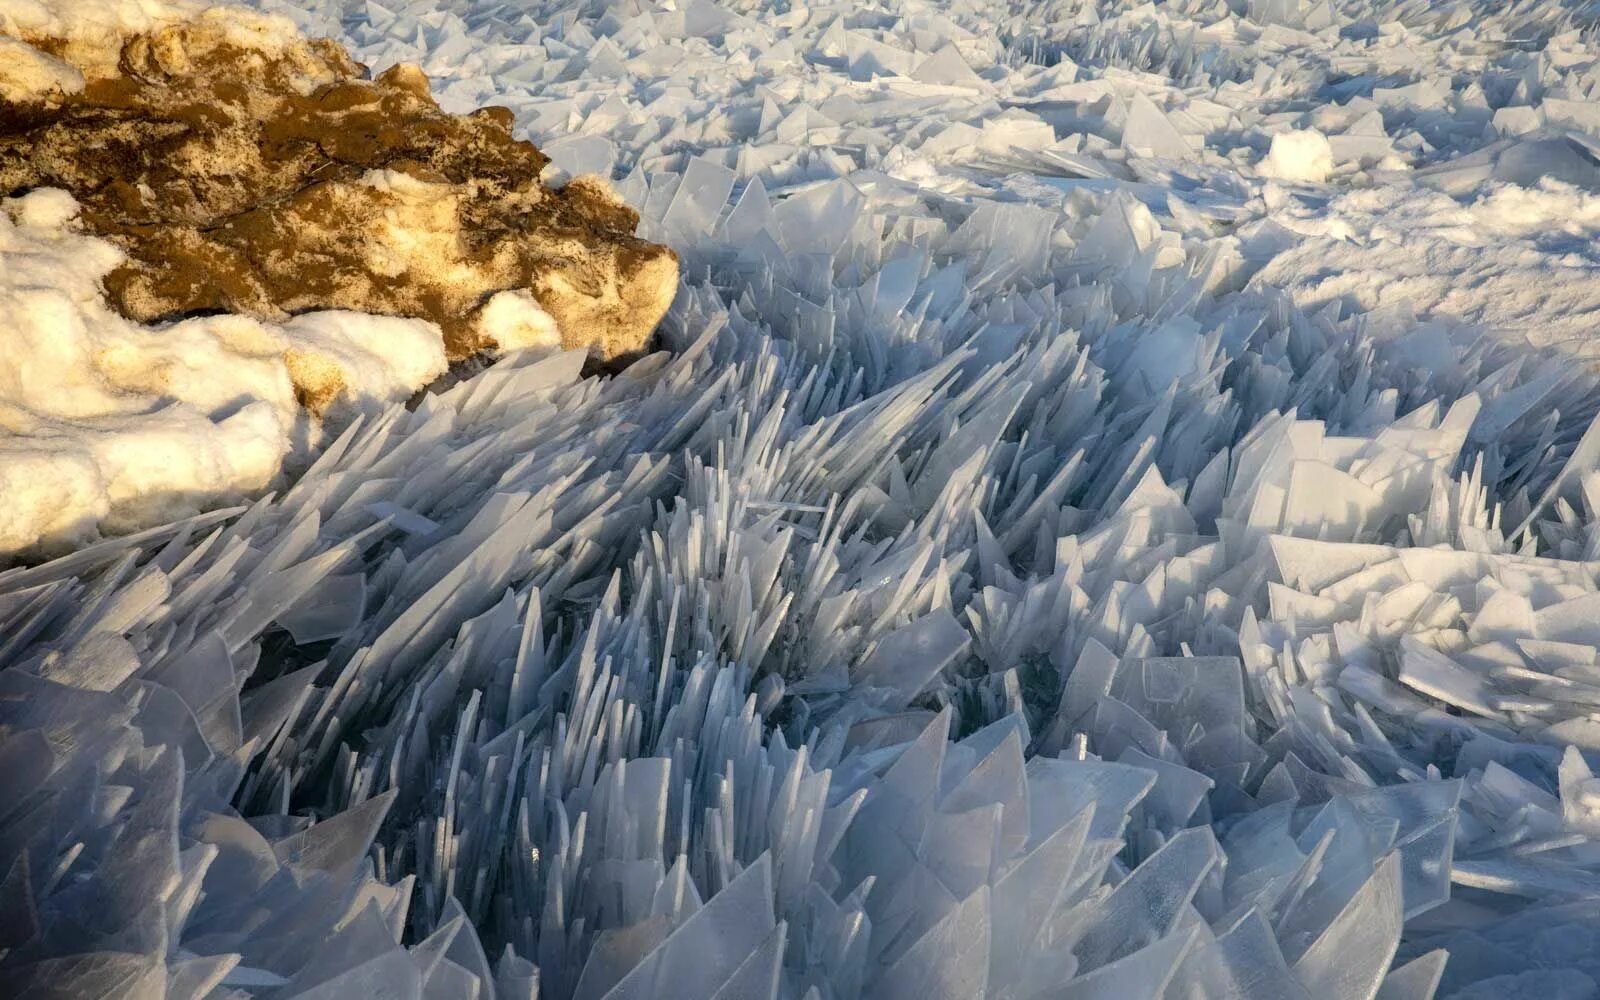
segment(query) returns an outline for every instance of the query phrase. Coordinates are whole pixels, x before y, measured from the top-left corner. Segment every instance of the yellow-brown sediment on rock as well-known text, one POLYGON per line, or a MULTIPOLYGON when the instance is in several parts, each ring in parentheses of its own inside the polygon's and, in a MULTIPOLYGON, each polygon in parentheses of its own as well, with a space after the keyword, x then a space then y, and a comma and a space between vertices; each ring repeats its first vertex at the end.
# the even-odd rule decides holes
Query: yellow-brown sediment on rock
MULTIPOLYGON (((551 191, 538 180, 547 159, 534 145, 513 138, 509 110, 489 107, 461 117, 441 111, 420 68, 399 64, 372 78, 334 42, 314 39, 270 50, 238 46, 210 19, 172 25, 124 41, 116 70, 86 65, 82 90, 0 98, 0 196, 42 186, 65 188, 80 201, 86 227, 123 247, 129 258, 105 283, 113 305, 131 319, 147 322, 212 311, 234 311, 274 320, 308 310, 339 308, 433 320, 443 329, 449 355, 458 359, 485 347, 476 311, 497 290, 528 289, 557 322, 563 343, 612 359, 643 350, 677 288, 677 259, 671 251, 633 236, 639 218, 595 179, 551 191)), ((70 47, 24 37, 39 52, 71 61, 70 47)))

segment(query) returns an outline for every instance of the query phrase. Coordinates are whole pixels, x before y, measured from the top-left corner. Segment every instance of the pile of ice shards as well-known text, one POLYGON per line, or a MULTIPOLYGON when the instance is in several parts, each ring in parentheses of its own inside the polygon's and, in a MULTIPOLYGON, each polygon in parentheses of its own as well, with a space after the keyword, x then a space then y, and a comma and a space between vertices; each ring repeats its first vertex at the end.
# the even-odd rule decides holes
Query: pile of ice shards
MULTIPOLYGON (((623 191, 682 252, 684 280, 661 352, 608 379, 582 378, 578 355, 515 355, 451 389, 354 424, 282 494, 0 576, 0 992, 8 996, 670 998, 1589 997, 1600 985, 1600 381, 1586 367, 1448 313, 1303 305, 1253 274, 1278 254, 1330 236, 1305 220, 1337 191, 1216 172, 1211 186, 1186 188, 1146 153, 1172 139, 1141 103, 1132 153, 1045 151, 1063 162, 1115 164, 1091 184, 959 165, 982 141, 956 131, 947 158, 914 152, 958 119, 890 95, 884 102, 914 131, 894 172, 850 159, 882 144, 878 126, 852 118, 876 88, 1006 86, 1071 65, 1114 95, 1132 70, 1271 91, 1243 61, 1265 37, 1357 47, 1410 30, 1436 49, 1475 45, 1445 10, 1402 4, 1370 30, 1342 4, 1185 5, 1217 20, 1203 35, 1230 59, 1155 59, 1168 35, 1106 47, 1089 4, 1026 60, 1007 34, 940 54, 972 9, 891 5, 742 14, 703 3, 545 16, 494 3, 426 14, 368 5, 345 26, 376 63, 414 46, 462 72, 456 87, 538 91, 597 80, 657 81, 550 114, 638 142, 623 191), (764 32, 811 42, 793 80, 745 60, 762 111, 695 117, 716 95, 693 66, 764 32), (738 156, 784 158, 761 136, 783 131, 805 147, 782 177, 716 153, 717 128, 738 156)), ((1101 98, 1057 96, 1063 114, 1104 115, 1101 98)), ((987 97, 990 118, 1021 136, 1034 127, 987 97)))

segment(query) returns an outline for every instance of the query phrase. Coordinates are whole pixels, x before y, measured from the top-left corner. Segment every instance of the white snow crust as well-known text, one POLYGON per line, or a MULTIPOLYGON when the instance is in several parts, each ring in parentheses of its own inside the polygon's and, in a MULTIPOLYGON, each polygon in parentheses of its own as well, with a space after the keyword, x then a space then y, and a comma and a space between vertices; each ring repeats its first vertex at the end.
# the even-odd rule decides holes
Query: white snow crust
POLYGON ((65 191, 42 189, 0 203, 0 504, 0 553, 57 548, 93 541, 102 531, 123 532, 160 524, 270 487, 287 460, 306 458, 322 433, 324 416, 336 427, 362 409, 404 399, 445 370, 445 354, 439 330, 425 322, 336 312, 309 314, 278 326, 239 316, 202 317, 154 329, 128 322, 111 311, 98 283, 122 258, 115 246, 76 231, 77 204, 65 191), (320 413, 307 413, 295 392, 330 386, 331 400, 320 413))
MULTIPOLYGON (((130 37, 189 22, 200 22, 239 48, 275 55, 301 38, 292 21, 237 5, 216 5, 205 0, 0 0, 0 35, 24 41, 49 40, 72 67, 93 77, 115 75, 122 47, 130 37)), ((8 71, 0 68, 0 97, 13 100, 33 96, 14 88, 8 71)), ((15 61, 32 61, 37 58, 10 46, 3 50, 15 61)))
POLYGON ((85 84, 83 74, 72 65, 38 50, 15 38, 0 35, 0 99, 11 101, 44 101, 66 95, 81 92, 85 84))
MULTIPOLYGON (((610 378, 583 378, 581 354, 516 353, 450 389, 355 420, 281 496, 173 523, 0 575, 0 757, 20 806, 0 812, 0 986, 14 993, 549 998, 1370 998, 1588 997, 1600 992, 1600 433, 1594 240, 1600 41, 1588 6, 1541 2, 985 0, 798 3, 262 2, 310 31, 337 34, 369 65, 420 62, 454 109, 504 103, 565 174, 605 173, 684 262, 663 351, 610 378), (1327 139, 1308 159, 1273 138, 1314 131, 1327 139)), ((497 305, 538 330, 527 302, 497 305)))

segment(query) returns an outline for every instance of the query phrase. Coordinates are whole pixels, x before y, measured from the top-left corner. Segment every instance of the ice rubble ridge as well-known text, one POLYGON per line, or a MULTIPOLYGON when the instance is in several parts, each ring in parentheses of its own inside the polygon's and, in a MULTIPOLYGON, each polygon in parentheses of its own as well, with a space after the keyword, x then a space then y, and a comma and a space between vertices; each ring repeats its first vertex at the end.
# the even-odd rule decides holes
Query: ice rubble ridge
POLYGON ((923 253, 875 260, 887 208, 863 209, 840 182, 763 208, 755 188, 695 242, 711 282, 690 285, 668 321, 678 347, 606 380, 580 378, 582 353, 508 359, 442 394, 351 426, 284 496, 106 543, 0 578, 0 744, 17 802, 1 822, 8 992, 270 996, 733 997, 1071 996, 1426 997, 1493 975, 1580 985, 1594 976, 1597 784, 1583 751, 1594 749, 1598 430, 1529 412, 1594 413, 1594 378, 1493 356, 1440 364, 1433 402, 1400 417, 1357 325, 1308 324, 1289 306, 1256 317, 1257 331, 1224 348, 1221 333, 1249 302, 1219 305, 1210 334, 1191 320, 1074 323, 1083 304, 1011 258, 1010 226, 981 212, 923 253), (816 253, 865 278, 813 287, 834 341, 782 337, 721 289, 763 238, 789 251, 770 270, 774 289, 793 288, 816 253), (1483 432, 1513 456, 1563 438, 1566 463, 1511 512, 1493 499, 1519 471, 1484 478, 1483 432), (1341 434, 1287 406, 1309 378, 1338 387, 1341 434), (958 294, 1002 268, 1010 295, 958 294), (1273 346, 1291 331, 1310 340, 1302 363, 1273 346))

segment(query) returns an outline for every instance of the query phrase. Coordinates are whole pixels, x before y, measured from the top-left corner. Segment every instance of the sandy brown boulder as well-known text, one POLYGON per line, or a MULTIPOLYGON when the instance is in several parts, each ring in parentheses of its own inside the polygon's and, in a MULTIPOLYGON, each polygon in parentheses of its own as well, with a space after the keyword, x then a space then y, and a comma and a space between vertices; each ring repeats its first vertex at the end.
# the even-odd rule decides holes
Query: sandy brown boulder
POLYGON ((10 83, 0 74, 0 196, 46 185, 66 189, 81 202, 86 228, 120 245, 129 259, 106 279, 107 294, 121 313, 143 323, 214 311, 240 312, 275 321, 308 310, 337 308, 428 319, 441 325, 450 356, 460 358, 494 345, 502 325, 484 319, 507 310, 485 308, 498 291, 521 290, 554 319, 562 343, 611 360, 643 349, 677 289, 677 259, 671 251, 633 236, 638 219, 599 179, 581 179, 554 191, 538 181, 547 160, 532 144, 512 137, 510 111, 489 107, 462 117, 441 111, 420 68, 399 64, 372 78, 333 41, 276 38, 271 44, 216 11, 87 47, 78 40, 14 33, 38 55, 10 83))

